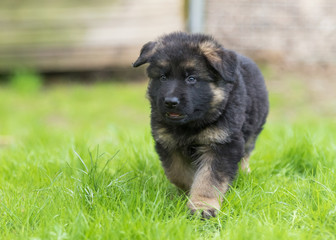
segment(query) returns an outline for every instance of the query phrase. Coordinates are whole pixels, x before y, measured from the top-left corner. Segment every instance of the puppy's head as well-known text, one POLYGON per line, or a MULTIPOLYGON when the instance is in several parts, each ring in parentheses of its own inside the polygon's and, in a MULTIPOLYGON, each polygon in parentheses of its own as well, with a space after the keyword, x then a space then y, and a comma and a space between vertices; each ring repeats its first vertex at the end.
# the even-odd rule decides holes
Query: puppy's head
POLYGON ((149 42, 142 47, 139 57, 132 66, 137 67, 143 64, 148 63, 147 73, 150 80, 147 93, 151 103, 152 111, 156 120, 171 124, 181 125, 189 123, 200 126, 209 122, 216 120, 225 107, 228 96, 236 79, 235 73, 237 66, 237 57, 235 53, 225 49, 210 37, 202 34, 188 34, 179 32, 163 36, 154 42, 149 42))

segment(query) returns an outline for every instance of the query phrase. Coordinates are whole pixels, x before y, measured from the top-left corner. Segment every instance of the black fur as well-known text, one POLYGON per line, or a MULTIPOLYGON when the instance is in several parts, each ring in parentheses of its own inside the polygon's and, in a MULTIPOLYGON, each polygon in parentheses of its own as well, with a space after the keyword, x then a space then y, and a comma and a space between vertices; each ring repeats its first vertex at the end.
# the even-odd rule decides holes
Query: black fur
MULTIPOLYGON (((226 181, 232 181, 236 175, 239 161, 244 157, 248 157, 254 147, 256 139, 261 131, 266 119, 269 105, 267 92, 262 75, 254 62, 248 58, 226 49, 219 44, 210 36, 199 34, 188 34, 179 32, 166 35, 153 42, 145 44, 138 59, 132 66, 136 67, 149 62, 147 73, 150 79, 147 93, 151 104, 151 126, 156 145, 156 149, 168 177, 172 182, 182 189, 193 192, 193 188, 197 188, 195 202, 203 196, 213 198, 214 192, 205 183, 204 188, 200 193, 199 185, 194 186, 198 176, 198 170, 208 164, 209 173, 201 176, 211 182, 211 186, 222 187, 222 192, 226 191, 226 181)), ((212 212, 213 208, 208 209, 201 204, 191 207, 192 203, 189 207, 194 211, 200 209, 204 211, 212 212)))

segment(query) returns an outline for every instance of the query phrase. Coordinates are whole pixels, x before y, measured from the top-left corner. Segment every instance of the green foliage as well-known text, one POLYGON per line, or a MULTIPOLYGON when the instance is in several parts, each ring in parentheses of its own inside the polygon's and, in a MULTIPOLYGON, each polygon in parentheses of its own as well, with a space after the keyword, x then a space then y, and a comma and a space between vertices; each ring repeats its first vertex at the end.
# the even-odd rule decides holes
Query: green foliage
POLYGON ((20 69, 15 71, 9 79, 10 85, 12 88, 22 93, 35 93, 41 89, 43 82, 41 77, 36 73, 30 70, 26 69, 20 69))
POLYGON ((154 149, 149 126, 149 105, 145 98, 145 84, 122 85, 105 83, 92 86, 68 85, 55 86, 30 94, 25 94, 12 87, 0 88, 0 96, 7 100, 0 102, 0 239, 259 239, 336 239, 336 183, 335 179, 336 159, 336 127, 333 119, 318 117, 308 111, 300 112, 290 119, 279 114, 279 109, 286 105, 287 97, 279 95, 275 98, 271 95, 271 116, 251 158, 251 174, 240 172, 230 191, 226 194, 221 211, 217 217, 206 221, 190 216, 186 207, 187 197, 176 189, 166 178, 154 149), (10 142, 2 141, 6 136, 12 138, 10 142))

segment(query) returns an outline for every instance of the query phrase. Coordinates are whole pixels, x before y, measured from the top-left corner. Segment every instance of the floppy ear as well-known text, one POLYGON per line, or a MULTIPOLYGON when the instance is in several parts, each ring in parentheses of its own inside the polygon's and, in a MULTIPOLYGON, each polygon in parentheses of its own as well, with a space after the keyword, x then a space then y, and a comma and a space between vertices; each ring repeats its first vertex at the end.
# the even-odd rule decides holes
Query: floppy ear
POLYGON ((148 63, 148 62, 150 58, 154 53, 156 42, 147 42, 142 48, 140 52, 140 55, 137 60, 133 63, 133 67, 137 67, 146 63, 148 63))
POLYGON ((237 58, 237 54, 233 51, 227 50, 222 47, 216 46, 214 43, 210 42, 205 42, 200 44, 200 48, 202 53, 206 58, 209 63, 218 73, 223 79, 229 82, 234 82, 235 80, 235 74, 238 64, 237 58))

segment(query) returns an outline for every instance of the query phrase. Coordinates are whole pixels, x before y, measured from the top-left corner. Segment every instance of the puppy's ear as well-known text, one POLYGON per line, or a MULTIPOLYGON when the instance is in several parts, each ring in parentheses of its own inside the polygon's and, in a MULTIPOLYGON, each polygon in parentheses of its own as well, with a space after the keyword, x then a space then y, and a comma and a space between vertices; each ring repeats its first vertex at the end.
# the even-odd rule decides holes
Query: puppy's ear
POLYGON ((137 67, 146 63, 148 63, 149 60, 152 55, 153 57, 154 51, 155 53, 155 48, 156 42, 148 42, 143 46, 141 50, 140 55, 137 60, 133 63, 133 67, 137 67))
POLYGON ((202 42, 199 46, 202 53, 206 58, 209 63, 223 79, 229 82, 234 82, 235 78, 235 74, 237 67, 238 63, 237 59, 237 55, 235 52, 227 50, 219 46, 218 46, 212 42, 202 42))

